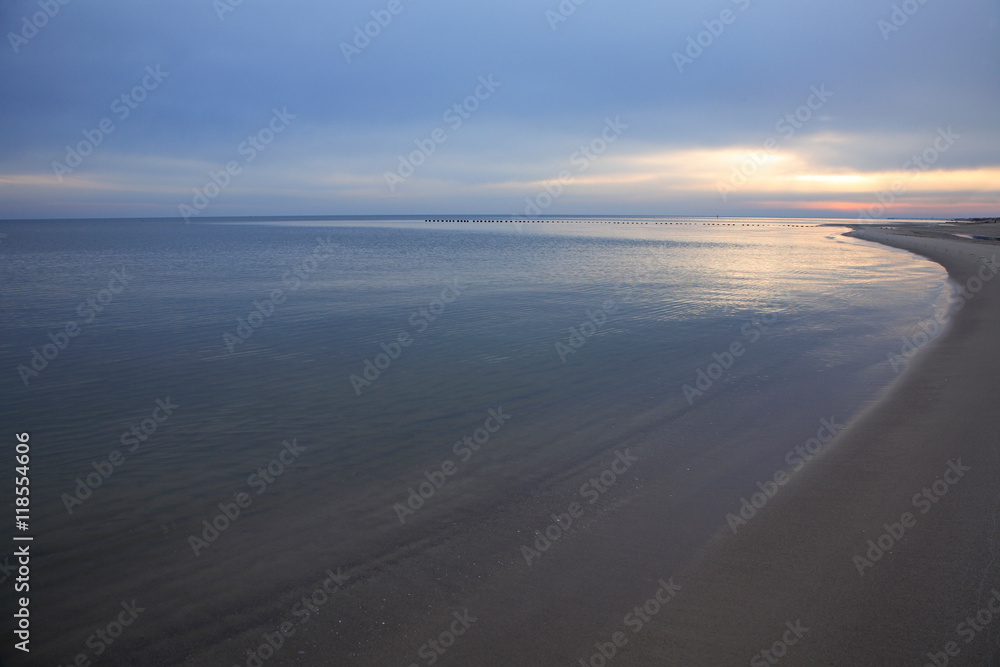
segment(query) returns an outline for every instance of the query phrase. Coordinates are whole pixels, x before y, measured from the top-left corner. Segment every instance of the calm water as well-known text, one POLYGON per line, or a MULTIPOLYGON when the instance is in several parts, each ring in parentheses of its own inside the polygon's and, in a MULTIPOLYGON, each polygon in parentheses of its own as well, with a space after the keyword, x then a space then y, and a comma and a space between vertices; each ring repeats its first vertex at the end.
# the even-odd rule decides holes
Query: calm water
MULTIPOLYGON (((239 665, 285 622, 294 631, 263 665, 407 665, 444 664, 579 664, 626 610, 728 528, 724 517, 785 463, 785 453, 815 435, 822 418, 846 422, 876 398, 896 375, 886 359, 941 303, 948 290, 942 268, 910 255, 854 240, 816 221, 664 218, 512 224, 388 220, 207 224, 88 222, 0 223, 2 402, 0 422, 13 451, 13 433, 31 433, 32 664, 71 664, 78 653, 103 665, 239 665), (569 532, 527 563, 525 548, 575 501, 581 509, 569 532), (477 620, 442 653, 425 647, 466 609, 477 620), (97 637, 133 599, 143 611, 116 639, 97 637), (301 600, 322 587, 328 569, 341 575, 339 588, 310 610, 301 600), (223 521, 219 514, 242 498, 239 518, 223 521), (73 321, 78 335, 60 336, 73 321)), ((4 614, 11 610, 13 581, 2 581, 4 614)), ((0 534, 10 546, 10 520, 0 534)), ((3 467, 13 477, 13 453, 3 467)))

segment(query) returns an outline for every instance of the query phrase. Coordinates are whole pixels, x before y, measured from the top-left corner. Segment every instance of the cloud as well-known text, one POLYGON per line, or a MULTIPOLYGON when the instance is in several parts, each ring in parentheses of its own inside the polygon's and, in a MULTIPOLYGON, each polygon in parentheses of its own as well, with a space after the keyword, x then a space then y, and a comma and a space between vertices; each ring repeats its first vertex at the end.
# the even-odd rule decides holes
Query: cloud
MULTIPOLYGON (((277 212, 508 211, 569 165, 572 154, 596 136, 606 118, 620 116, 630 125, 626 134, 550 208, 551 213, 622 212, 712 214, 721 203, 713 185, 772 137, 781 143, 764 172, 741 190, 737 212, 760 212, 770 201, 822 213, 800 195, 844 194, 894 171, 933 141, 937 129, 951 127, 963 137, 934 167, 940 182, 966 197, 928 186, 943 210, 961 214, 999 162, 1000 135, 993 116, 1000 102, 1000 7, 988 0, 927 1, 885 40, 877 24, 893 13, 893 2, 854 0, 820 6, 788 1, 728 0, 689 4, 588 0, 555 24, 546 12, 560 12, 557 1, 527 0, 472 5, 455 0, 427 3, 404 0, 387 21, 387 1, 269 3, 245 0, 220 18, 210 1, 182 0, 166 3, 107 0, 101 3, 69 2, 17 52, 0 49, 0 217, 28 216, 109 214, 126 209, 164 215, 176 208, 176 197, 197 187, 280 107, 297 115, 295 123, 212 206, 238 214, 258 209, 262 201, 277 212), (394 193, 385 186, 385 175, 437 127, 448 130, 448 140, 394 193), (51 167, 107 117, 116 127, 73 174, 59 183, 51 167), (459 129, 450 128, 442 116, 489 75, 504 83, 459 129), (147 66, 160 66, 171 75, 123 120, 111 108, 141 80, 147 66), (781 119, 803 107, 815 86, 826 86, 834 95, 789 138, 777 129, 781 119), (726 9, 734 17, 680 73, 672 56, 712 27, 726 9), (343 44, 358 45, 348 62, 343 44)), ((0 7, 2 33, 16 32, 38 8, 34 1, 15 0, 0 7)))

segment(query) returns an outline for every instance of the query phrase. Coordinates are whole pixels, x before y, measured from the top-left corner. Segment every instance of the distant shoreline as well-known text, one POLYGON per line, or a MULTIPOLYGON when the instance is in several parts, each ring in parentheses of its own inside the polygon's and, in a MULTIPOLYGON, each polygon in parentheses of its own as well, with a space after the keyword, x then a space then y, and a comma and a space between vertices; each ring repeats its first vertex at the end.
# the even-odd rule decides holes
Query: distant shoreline
MULTIPOLYGON (((529 220, 538 222, 638 219, 749 220, 765 220, 814 221, 818 223, 830 220, 843 221, 848 224, 856 222, 856 218, 842 218, 834 216, 739 216, 647 214, 579 214, 526 216, 503 214, 354 214, 262 215, 198 216, 194 223, 220 223, 320 221, 326 220, 345 221, 385 220, 431 222, 478 222, 497 221, 515 223, 529 220)), ((188 224, 182 216, 94 216, 80 217, 10 218, 0 219, 0 223, 53 222, 174 222, 188 224)), ((924 223, 941 223, 958 222, 967 224, 982 222, 998 222, 1000 218, 976 218, 960 219, 938 218, 913 218, 906 217, 871 220, 875 224, 895 224, 901 221, 908 221, 924 223)))

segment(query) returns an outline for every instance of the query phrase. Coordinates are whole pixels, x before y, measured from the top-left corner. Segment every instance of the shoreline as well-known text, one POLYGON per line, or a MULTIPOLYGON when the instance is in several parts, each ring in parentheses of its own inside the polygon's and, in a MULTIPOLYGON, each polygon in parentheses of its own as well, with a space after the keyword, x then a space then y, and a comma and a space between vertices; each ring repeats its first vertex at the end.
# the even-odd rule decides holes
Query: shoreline
POLYGON ((1000 557, 998 476, 1000 472, 1000 413, 994 406, 1000 359, 994 350, 1000 333, 1000 279, 981 279, 983 260, 1000 254, 1000 243, 960 238, 948 232, 966 233, 970 226, 908 226, 904 229, 858 225, 848 235, 916 253, 943 265, 957 290, 965 287, 967 297, 949 307, 950 322, 932 346, 915 357, 893 388, 871 408, 848 423, 847 428, 736 535, 721 535, 676 579, 684 586, 664 620, 664 633, 634 657, 637 665, 666 660, 673 664, 769 664, 765 650, 775 659, 786 653, 790 664, 860 665, 871 664, 992 664, 1000 652, 1000 614, 993 614, 992 625, 975 622, 976 615, 991 604, 1000 610, 1000 557), (791 634, 792 625, 810 629, 791 634))

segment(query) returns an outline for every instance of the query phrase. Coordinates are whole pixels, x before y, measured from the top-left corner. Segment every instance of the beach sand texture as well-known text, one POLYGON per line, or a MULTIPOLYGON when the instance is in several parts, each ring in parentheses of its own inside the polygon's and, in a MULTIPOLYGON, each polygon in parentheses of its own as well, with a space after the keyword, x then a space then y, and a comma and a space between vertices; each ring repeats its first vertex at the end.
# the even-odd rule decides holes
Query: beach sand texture
POLYGON ((985 262, 1000 253, 1000 244, 958 238, 947 232, 987 235, 968 226, 897 229, 861 226, 850 235, 919 253, 943 265, 956 286, 969 290, 949 308, 943 333, 915 356, 895 386, 871 409, 851 422, 832 444, 735 533, 724 529, 689 569, 674 578, 684 589, 668 606, 664 633, 653 641, 635 642, 634 664, 720 665, 738 664, 851 665, 1000 665, 1000 501, 1000 410, 996 407, 1000 357, 995 351, 1000 332, 1000 282, 985 262))

